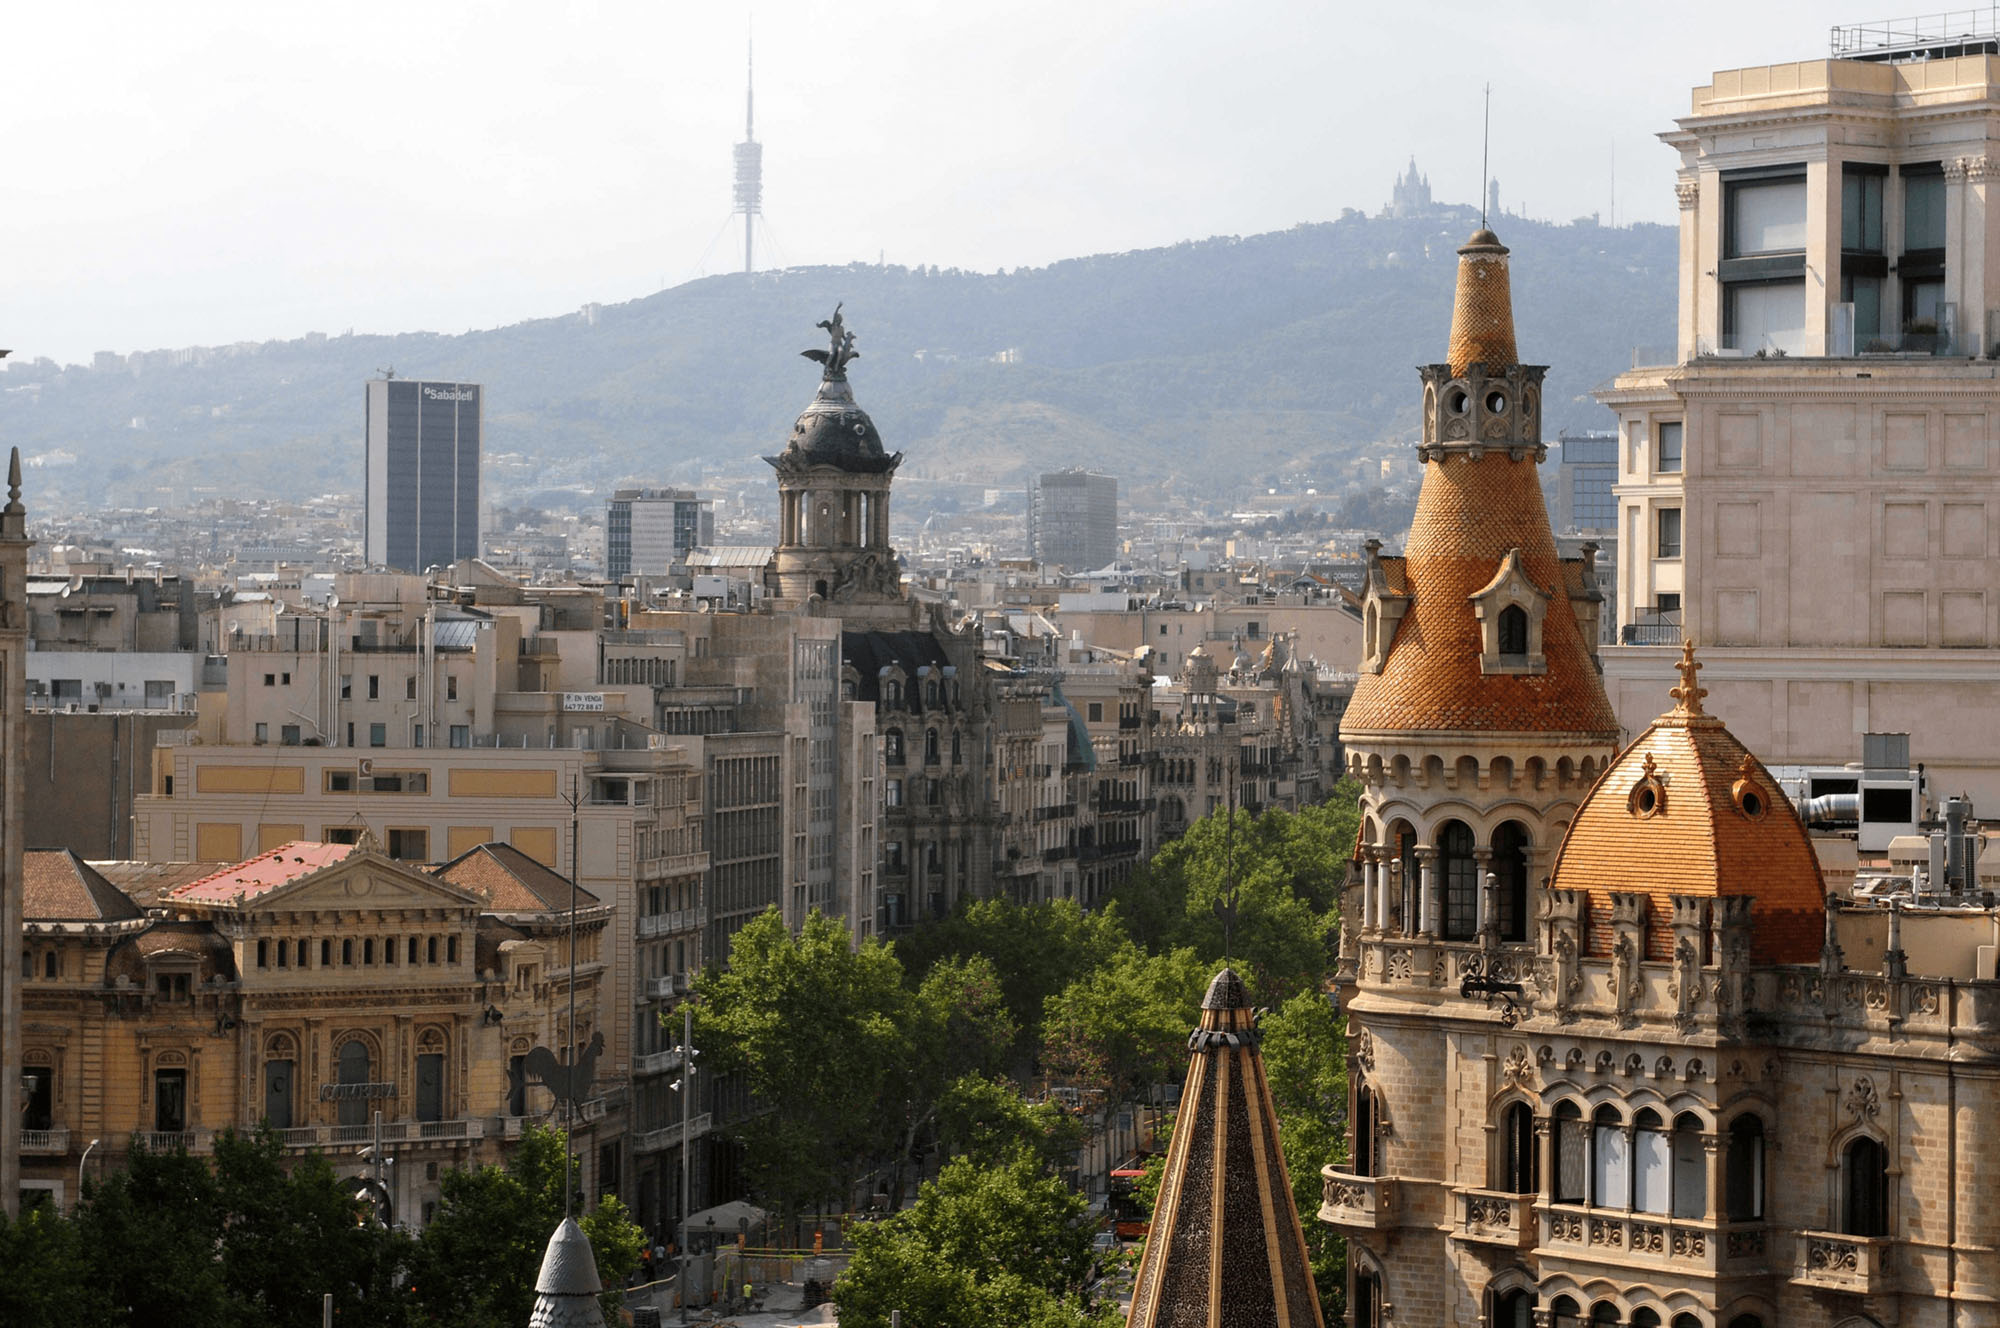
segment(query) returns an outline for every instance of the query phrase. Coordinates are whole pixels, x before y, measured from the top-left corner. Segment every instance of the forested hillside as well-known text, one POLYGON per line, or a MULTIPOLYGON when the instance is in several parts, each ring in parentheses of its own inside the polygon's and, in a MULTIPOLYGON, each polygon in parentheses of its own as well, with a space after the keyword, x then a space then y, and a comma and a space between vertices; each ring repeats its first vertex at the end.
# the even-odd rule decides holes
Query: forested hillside
MULTIPOLYGON (((509 483, 516 488, 603 487, 625 478, 687 482, 777 449, 815 380, 797 352, 820 338, 811 325, 841 300, 863 355, 852 376, 889 446, 908 453, 905 473, 1003 484, 1036 469, 1085 459, 1138 485, 1175 483, 1199 490, 1297 469, 1337 480, 1344 463, 1416 428, 1416 364, 1442 356, 1457 245, 1476 222, 1469 210, 1417 221, 1348 217, 1261 236, 1219 238, 996 274, 858 265, 707 278, 624 303, 484 331, 312 337, 169 357, 153 353, 101 368, 16 363, 0 380, 0 440, 32 456, 67 450, 80 464, 42 469, 35 482, 52 501, 148 502, 191 484, 286 498, 359 487, 363 381, 385 366, 402 375, 478 381, 487 387, 487 454, 523 453, 509 483)), ((1551 226, 1507 217, 1497 227, 1511 249, 1522 354, 1550 366, 1547 428, 1600 426, 1608 419, 1586 393, 1630 362, 1631 347, 1672 339, 1675 241, 1669 227, 1551 226)))

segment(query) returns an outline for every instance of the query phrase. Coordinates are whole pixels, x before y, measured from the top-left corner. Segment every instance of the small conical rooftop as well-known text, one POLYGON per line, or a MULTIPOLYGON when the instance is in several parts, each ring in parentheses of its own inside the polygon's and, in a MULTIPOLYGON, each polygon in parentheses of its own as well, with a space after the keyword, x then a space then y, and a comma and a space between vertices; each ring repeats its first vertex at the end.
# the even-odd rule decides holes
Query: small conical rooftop
POLYGON ((1456 290, 1447 358, 1453 375, 1463 375, 1473 363, 1481 363, 1494 372, 1518 363, 1506 249, 1492 230, 1481 228, 1460 248, 1456 290))
POLYGON ((1301 1228, 1279 1142, 1276 1117, 1261 1059, 1256 1021, 1239 976, 1226 967, 1214 977, 1202 1002, 1200 1021, 1190 1038, 1190 1064, 1149 1235, 1136 1281, 1127 1328, 1200 1328, 1225 1322, 1245 1328, 1324 1328, 1301 1228))
POLYGON ((536 1297, 528 1328, 606 1328, 599 1297, 603 1289, 589 1242, 574 1219, 566 1217, 550 1238, 536 1284, 536 1297))

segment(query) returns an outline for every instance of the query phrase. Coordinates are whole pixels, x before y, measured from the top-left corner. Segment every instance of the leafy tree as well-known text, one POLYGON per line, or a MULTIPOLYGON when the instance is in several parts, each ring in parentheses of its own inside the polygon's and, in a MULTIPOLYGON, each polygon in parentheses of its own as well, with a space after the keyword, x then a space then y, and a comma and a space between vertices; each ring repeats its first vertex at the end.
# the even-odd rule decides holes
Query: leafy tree
POLYGON ((813 911, 795 938, 774 908, 742 928, 732 940, 728 968, 703 974, 696 1017, 699 1040, 713 1049, 717 1072, 745 1072, 750 1091, 770 1106, 742 1127, 751 1186, 784 1214, 794 1215, 821 1199, 850 1192, 865 1160, 889 1154, 908 1126, 894 1105, 908 1087, 913 995, 903 987, 901 966, 893 952, 872 937, 853 947, 846 925, 813 911))
POLYGON ((104 1284, 103 1269, 86 1246, 80 1225, 61 1216, 50 1204, 31 1207, 12 1223, 0 1213, 0 1280, 0 1322, 15 1328, 68 1328, 72 1325, 125 1322, 121 1312, 115 1311, 104 1284))
MULTIPOLYGON (((457 1328, 487 1328, 526 1323, 532 1308, 535 1281, 547 1242, 564 1217, 564 1136, 560 1130, 538 1126, 527 1129, 505 1167, 490 1166, 446 1172, 438 1212, 419 1240, 414 1261, 412 1297, 418 1322, 457 1328)), ((638 1265, 644 1236, 615 1197, 606 1197, 595 1210, 577 1218, 591 1244, 605 1292, 607 1318, 615 1313, 625 1280, 638 1265)))
POLYGON ((935 964, 949 957, 986 956, 998 973, 1007 1009, 1017 1027, 1017 1050, 1028 1051, 1042 1044, 1041 1024, 1047 999, 1090 971, 1127 936, 1115 911, 1087 913, 1072 899, 1025 905, 1004 898, 967 902, 948 918, 923 927, 896 945, 913 974, 927 974, 935 964))
POLYGON ((1278 1120, 1279 1136, 1325 1318, 1336 1323, 1344 1313, 1345 1244, 1331 1229, 1316 1220, 1321 1191, 1320 1167, 1346 1159, 1346 1041, 1344 1021, 1323 994, 1303 991, 1262 1020, 1262 1054, 1278 1120))
POLYGON ((217 1250, 226 1230, 215 1178, 206 1162, 181 1150, 157 1153, 134 1147, 126 1170, 110 1175, 101 1185, 87 1186, 78 1222, 84 1247, 112 1307, 105 1323, 165 1328, 203 1328, 232 1322, 231 1307, 217 1250))
POLYGON ((940 1140, 949 1154, 963 1155, 977 1166, 1003 1165, 1024 1152, 1052 1172, 1072 1160, 1084 1141, 1084 1128, 1077 1118, 1052 1101, 1030 1105, 1012 1083, 969 1074, 954 1082, 943 1096, 938 1111, 940 1140))
POLYGON ((1045 1065, 1052 1077, 1118 1094, 1137 1093, 1155 1083, 1178 1079, 1185 1071, 1187 1038, 1197 1019, 1199 999, 1212 973, 1210 963, 1186 947, 1153 956, 1127 942, 1107 957, 1101 965, 1047 999, 1043 1020, 1045 1065))
POLYGON ((359 1207, 324 1157, 314 1152, 285 1171, 280 1143, 266 1126, 246 1136, 225 1130, 216 1138, 214 1160, 217 1199, 225 1216, 220 1254, 225 1287, 238 1322, 247 1325, 290 1325, 313 1328, 321 1321, 321 1296, 330 1291, 343 1324, 389 1324, 400 1322, 403 1309, 399 1280, 410 1253, 408 1238, 360 1219, 359 1207))
POLYGON ((888 1328, 891 1311, 900 1311, 905 1328, 1090 1328, 1117 1322, 1115 1300, 1093 1305, 1085 1291, 1093 1270, 1092 1231, 1084 1199, 1023 1154, 1001 1167, 981 1167, 964 1158, 949 1163, 936 1179, 924 1185, 913 1208, 855 1231, 852 1262, 835 1283, 833 1294, 842 1324, 852 1328, 888 1328))

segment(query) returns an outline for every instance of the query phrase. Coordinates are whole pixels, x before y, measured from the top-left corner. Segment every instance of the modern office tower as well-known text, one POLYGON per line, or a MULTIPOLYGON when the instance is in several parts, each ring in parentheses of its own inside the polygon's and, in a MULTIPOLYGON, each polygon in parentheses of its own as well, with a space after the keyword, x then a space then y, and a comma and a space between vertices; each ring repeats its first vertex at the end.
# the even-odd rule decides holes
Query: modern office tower
POLYGON ((1030 541, 1034 557, 1040 562, 1080 570, 1100 569, 1115 560, 1118 549, 1117 529, 1118 517, 1117 480, 1111 477, 1073 468, 1041 475, 1031 490, 1029 511, 1030 541))
POLYGON ((607 504, 606 539, 606 575, 614 582, 636 575, 665 575, 675 563, 683 562, 690 549, 713 543, 714 527, 712 500, 698 497, 692 490, 634 488, 617 490, 607 504))
POLYGON ((1683 634, 1701 644, 1715 701, 1774 763, 1813 765, 1861 760, 1866 732, 1907 732, 1937 791, 1967 792, 1984 806, 2000 805, 2000 712, 1990 702, 2000 646, 2000 455, 1994 440, 2000 402, 1992 361, 2000 336, 2000 155, 1991 146, 2000 134, 2000 25, 1966 38, 1941 19, 1836 29, 1833 57, 1714 73, 1662 139, 1679 153, 1679 329, 1673 363, 1636 367, 1596 394, 1618 419, 1619 641, 1605 656, 1605 681, 1626 734, 1643 729, 1672 673, 1683 634))
POLYGON ((480 490, 482 388, 478 385, 385 378, 366 383, 365 556, 369 565, 416 573, 481 555, 480 490))

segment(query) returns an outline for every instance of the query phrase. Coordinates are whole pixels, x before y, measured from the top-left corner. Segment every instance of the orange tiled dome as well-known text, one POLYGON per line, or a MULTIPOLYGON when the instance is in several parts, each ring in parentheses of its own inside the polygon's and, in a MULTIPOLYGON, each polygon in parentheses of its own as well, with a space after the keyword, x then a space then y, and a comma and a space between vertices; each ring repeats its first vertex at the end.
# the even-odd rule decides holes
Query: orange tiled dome
POLYGON ((1675 708, 1662 716, 1613 762, 1582 803, 1558 853, 1549 886, 1585 892, 1589 950, 1603 954, 1611 946, 1611 891, 1650 895, 1647 958, 1671 959, 1671 896, 1750 896, 1752 903, 1752 960, 1763 963, 1813 963, 1819 958, 1824 935, 1824 880, 1802 822, 1765 768, 1716 717, 1703 711, 1691 642, 1684 649, 1675 708))

